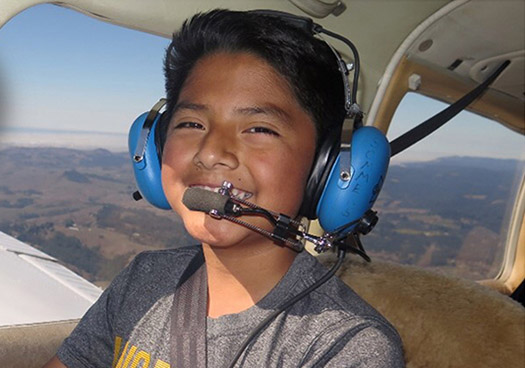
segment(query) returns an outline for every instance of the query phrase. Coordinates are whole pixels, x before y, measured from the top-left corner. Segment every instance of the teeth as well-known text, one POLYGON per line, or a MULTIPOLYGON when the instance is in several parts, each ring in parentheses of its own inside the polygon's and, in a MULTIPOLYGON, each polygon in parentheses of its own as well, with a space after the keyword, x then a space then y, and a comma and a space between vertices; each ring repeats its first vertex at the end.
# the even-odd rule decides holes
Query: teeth
POLYGON ((247 192, 240 190, 236 188, 233 188, 232 191, 232 195, 236 198, 241 200, 245 200, 251 197, 252 195, 252 193, 247 192))
MULTIPOLYGON (((253 194, 248 192, 243 191, 236 188, 233 188, 231 192, 232 196, 237 199, 242 200, 246 200, 251 197, 252 197, 253 194)), ((192 187, 195 187, 200 188, 217 193, 219 193, 220 188, 222 187, 211 187, 203 185, 196 185, 192 187)))

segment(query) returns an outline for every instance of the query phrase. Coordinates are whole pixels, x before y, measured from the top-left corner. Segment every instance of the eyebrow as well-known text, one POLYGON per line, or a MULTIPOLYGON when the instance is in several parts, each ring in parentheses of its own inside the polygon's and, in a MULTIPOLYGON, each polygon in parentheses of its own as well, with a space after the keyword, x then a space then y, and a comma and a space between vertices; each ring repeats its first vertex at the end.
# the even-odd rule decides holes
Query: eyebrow
POLYGON ((255 106, 239 108, 235 108, 235 113, 248 116, 256 115, 260 114, 264 115, 273 116, 286 123, 290 123, 290 115, 284 110, 279 107, 272 104, 270 104, 263 106, 255 106))
POLYGON ((204 111, 209 110, 207 106, 202 104, 192 103, 183 101, 178 103, 177 103, 173 110, 173 114, 177 112, 178 110, 185 109, 196 111, 204 111))
MULTIPOLYGON (((234 113, 236 114, 248 116, 259 115, 259 114, 264 115, 277 117, 281 121, 285 122, 286 124, 290 124, 290 115, 283 109, 279 107, 272 104, 268 104, 263 106, 259 106, 239 107, 234 109, 234 113)), ((174 107, 173 114, 179 110, 187 109, 194 111, 208 111, 209 109, 208 105, 181 101, 174 107)))

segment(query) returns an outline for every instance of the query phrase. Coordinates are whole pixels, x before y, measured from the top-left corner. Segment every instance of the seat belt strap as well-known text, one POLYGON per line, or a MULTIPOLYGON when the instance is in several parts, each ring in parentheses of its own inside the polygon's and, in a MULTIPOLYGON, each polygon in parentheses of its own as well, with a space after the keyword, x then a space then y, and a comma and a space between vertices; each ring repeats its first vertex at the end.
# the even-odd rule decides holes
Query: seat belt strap
POLYGON ((437 114, 390 142, 391 150, 391 157, 403 151, 435 131, 442 126, 467 107, 471 103, 482 94, 510 63, 510 61, 506 60, 482 83, 453 104, 437 114))
POLYGON ((207 307, 207 277, 203 254, 201 250, 192 260, 180 279, 174 294, 171 311, 170 354, 171 359, 170 366, 176 368, 205 368, 207 363, 206 329, 207 307))

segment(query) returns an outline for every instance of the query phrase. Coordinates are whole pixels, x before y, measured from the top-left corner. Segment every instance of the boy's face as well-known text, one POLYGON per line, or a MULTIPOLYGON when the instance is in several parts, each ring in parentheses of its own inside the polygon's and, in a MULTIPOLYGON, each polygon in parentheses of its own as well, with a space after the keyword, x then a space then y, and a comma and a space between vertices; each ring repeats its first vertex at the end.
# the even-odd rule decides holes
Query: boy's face
MULTIPOLYGON (((190 211, 182 203, 183 192, 190 186, 203 186, 211 190, 219 188, 224 180, 231 182, 236 189, 233 193, 266 209, 292 216, 297 215, 303 196, 303 192, 314 156, 316 135, 313 121, 299 104, 284 78, 262 59, 247 53, 217 53, 203 58, 196 64, 183 86, 169 126, 162 161, 162 184, 170 205, 181 216, 188 231, 194 238, 212 246, 226 247, 252 240, 261 242, 261 236, 246 228, 225 220, 217 220, 202 212, 190 211)), ((260 217, 242 216, 243 220, 269 230, 269 223, 260 217)))

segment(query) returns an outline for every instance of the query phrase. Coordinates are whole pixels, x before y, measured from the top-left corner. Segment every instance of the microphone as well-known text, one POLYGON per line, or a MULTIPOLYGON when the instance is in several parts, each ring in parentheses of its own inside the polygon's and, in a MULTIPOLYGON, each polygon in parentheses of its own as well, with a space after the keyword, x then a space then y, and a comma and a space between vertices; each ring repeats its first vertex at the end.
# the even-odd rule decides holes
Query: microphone
POLYGON ((300 241, 288 239, 288 236, 291 229, 289 226, 297 222, 284 215, 277 215, 254 204, 231 196, 231 189, 234 187, 228 182, 224 182, 220 192, 218 193, 198 187, 189 187, 184 193, 182 201, 185 206, 192 211, 199 211, 204 212, 216 219, 224 219, 246 227, 281 244, 285 244, 298 251, 302 250, 304 246, 300 241), (242 215, 256 215, 266 217, 275 227, 273 232, 261 228, 236 218, 242 215), (240 204, 247 206, 242 208, 240 204), (280 224, 285 222, 285 226, 280 224))
POLYGON ((201 211, 209 214, 212 211, 217 211, 217 215, 237 215, 242 209, 233 202, 229 196, 214 192, 202 188, 192 187, 187 189, 184 193, 182 201, 187 208, 193 211, 201 211))
POLYGON ((216 219, 224 219, 252 230, 275 241, 278 245, 285 245, 299 252, 304 249, 304 242, 308 241, 314 244, 316 252, 321 253, 336 246, 350 251, 359 255, 366 260, 371 261, 362 246, 357 233, 348 234, 345 228, 360 221, 356 220, 320 237, 307 233, 303 224, 284 214, 272 212, 247 201, 233 197, 231 192, 233 185, 229 182, 225 181, 218 193, 198 187, 189 187, 184 193, 182 202, 190 210, 204 212, 216 219), (260 216, 266 217, 274 227, 272 232, 236 218, 243 215, 260 216), (350 241, 355 246, 347 246, 344 242, 350 234, 350 241))

